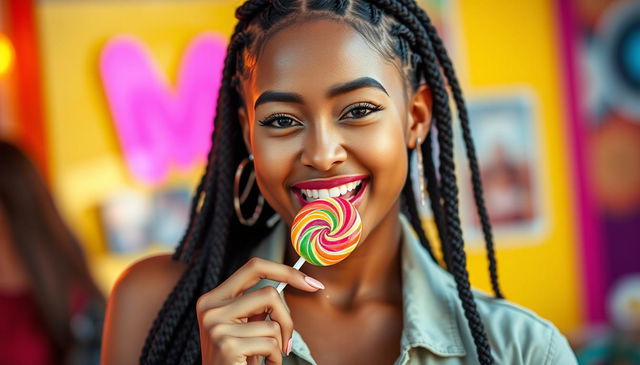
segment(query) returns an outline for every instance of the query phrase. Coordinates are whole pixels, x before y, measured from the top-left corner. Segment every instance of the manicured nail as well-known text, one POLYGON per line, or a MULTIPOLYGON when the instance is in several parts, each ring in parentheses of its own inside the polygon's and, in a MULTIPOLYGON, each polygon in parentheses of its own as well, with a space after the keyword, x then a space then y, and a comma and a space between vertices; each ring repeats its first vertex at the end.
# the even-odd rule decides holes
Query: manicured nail
POLYGON ((292 347, 292 340, 294 339, 290 338, 288 342, 286 354, 288 356, 290 354, 292 347))
POLYGON ((304 280, 311 286, 317 289, 325 289, 324 285, 322 283, 315 279, 308 276, 305 276, 304 280))

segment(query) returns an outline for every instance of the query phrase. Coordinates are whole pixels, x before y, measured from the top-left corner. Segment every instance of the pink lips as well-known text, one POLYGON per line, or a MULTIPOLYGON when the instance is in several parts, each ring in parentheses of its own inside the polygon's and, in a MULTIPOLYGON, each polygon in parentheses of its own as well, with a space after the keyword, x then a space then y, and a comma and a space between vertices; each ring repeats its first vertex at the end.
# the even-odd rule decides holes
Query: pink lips
POLYGON ((303 197, 300 189, 329 189, 333 187, 342 185, 350 182, 362 180, 361 187, 356 195, 347 199, 349 202, 357 208, 361 201, 368 184, 368 180, 366 175, 359 175, 361 176, 356 176, 337 178, 326 180, 318 180, 299 183, 292 186, 292 190, 298 199, 302 207, 309 203, 303 197))

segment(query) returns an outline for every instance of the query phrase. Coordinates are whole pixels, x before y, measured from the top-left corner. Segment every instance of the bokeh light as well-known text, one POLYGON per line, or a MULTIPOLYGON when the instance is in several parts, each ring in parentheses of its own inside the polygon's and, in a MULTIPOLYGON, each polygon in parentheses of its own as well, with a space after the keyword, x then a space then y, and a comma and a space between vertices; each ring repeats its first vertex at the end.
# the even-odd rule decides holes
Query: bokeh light
POLYGON ((12 45, 8 37, 1 33, 0 34, 0 77, 4 76, 10 69, 14 59, 14 53, 12 45))

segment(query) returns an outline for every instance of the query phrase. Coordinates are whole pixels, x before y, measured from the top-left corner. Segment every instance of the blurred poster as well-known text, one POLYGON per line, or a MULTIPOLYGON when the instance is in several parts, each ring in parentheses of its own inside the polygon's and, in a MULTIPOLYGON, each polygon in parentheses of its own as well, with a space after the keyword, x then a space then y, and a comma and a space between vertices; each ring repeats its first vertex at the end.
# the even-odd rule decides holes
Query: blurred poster
POLYGON ((148 227, 147 223, 148 217, 151 212, 150 200, 148 196, 135 190, 129 189, 122 189, 114 192, 106 197, 100 208, 100 214, 105 235, 109 250, 114 253, 132 253, 140 251, 149 244, 148 237, 148 227))
POLYGON ((126 189, 116 191, 106 198, 100 208, 100 215, 109 251, 118 254, 126 254, 137 253, 152 245, 157 245, 168 248, 172 248, 180 241, 188 223, 191 190, 186 187, 181 186, 162 189, 150 192, 126 189))
MULTIPOLYGON (((540 160, 541 149, 535 124, 532 99, 529 93, 506 91, 497 94, 491 93, 479 98, 469 98, 467 103, 470 120, 470 126, 481 172, 485 202, 496 235, 513 234, 531 236, 539 234, 542 224, 540 160)), ((471 239, 480 234, 481 227, 476 211, 469 171, 466 167, 468 163, 462 156, 466 156, 462 139, 459 132, 456 146, 459 166, 464 167, 459 169, 461 190, 461 216, 471 239)))
POLYGON ((162 191, 160 191, 153 196, 153 213, 150 220, 150 240, 167 247, 172 247, 179 242, 186 229, 188 223, 191 195, 191 191, 185 188, 176 188, 162 191))

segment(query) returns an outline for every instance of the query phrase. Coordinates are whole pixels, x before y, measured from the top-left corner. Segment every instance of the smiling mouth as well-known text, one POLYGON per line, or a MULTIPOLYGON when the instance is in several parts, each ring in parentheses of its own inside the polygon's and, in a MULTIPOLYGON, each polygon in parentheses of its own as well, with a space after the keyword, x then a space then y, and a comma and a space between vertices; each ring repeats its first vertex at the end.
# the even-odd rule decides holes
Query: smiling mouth
POLYGON ((302 206, 303 206, 319 199, 332 197, 333 198, 339 197, 348 201, 354 205, 358 205, 368 184, 368 179, 361 179, 359 180, 350 182, 329 188, 319 189, 315 189, 293 188, 294 193, 298 198, 302 206))
POLYGON ((358 192, 362 189, 363 185, 363 179, 358 181, 345 184, 329 189, 300 189, 303 199, 307 202, 311 202, 319 199, 331 197, 333 198, 338 197, 345 199, 349 199, 356 196, 358 192))

